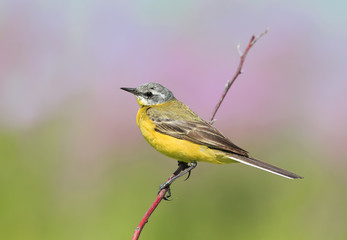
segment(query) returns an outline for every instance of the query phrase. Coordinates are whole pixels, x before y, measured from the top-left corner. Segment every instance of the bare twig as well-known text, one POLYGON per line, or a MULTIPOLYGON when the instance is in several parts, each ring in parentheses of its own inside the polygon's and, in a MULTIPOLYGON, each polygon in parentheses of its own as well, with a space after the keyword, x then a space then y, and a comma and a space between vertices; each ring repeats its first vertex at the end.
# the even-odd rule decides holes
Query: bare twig
POLYGON ((170 176, 166 182, 162 185, 161 189, 158 194, 155 200, 145 214, 142 219, 138 226, 135 230, 132 240, 137 240, 139 237, 141 232, 145 225, 148 221, 149 218, 161 201, 162 199, 169 200, 166 198, 169 198, 171 193, 170 192, 170 185, 176 180, 180 177, 187 173, 191 170, 196 166, 196 164, 194 165, 188 166, 188 164, 183 162, 178 162, 178 167, 174 173, 170 176), (166 197, 167 193, 169 195, 166 197))
POLYGON ((211 124, 212 124, 217 120, 214 118, 219 108, 225 97, 231 86, 237 78, 242 72, 242 68, 246 57, 249 51, 254 44, 264 35, 268 32, 268 27, 265 31, 257 36, 252 36, 247 47, 243 53, 242 52, 240 49, 240 44, 238 44, 237 49, 240 55, 240 62, 236 72, 231 80, 230 80, 226 83, 225 88, 221 97, 221 98, 217 104, 211 118, 210 123, 211 124))
MULTIPOLYGON (((161 201, 166 194, 168 190, 169 189, 165 188, 160 191, 155 200, 143 217, 140 223, 136 229, 135 230, 132 240, 136 240, 139 239, 140 234, 145 225, 148 221, 149 218, 161 201)), ((170 179, 169 177, 168 181, 170 179)))
MULTIPOLYGON (((175 181, 178 177, 182 176, 194 168, 196 165, 190 166, 190 170, 183 162, 179 162, 178 168, 168 179, 162 186, 166 186, 160 190, 155 200, 145 214, 142 219, 138 226, 135 230, 132 240, 138 240, 141 232, 148 221, 149 218, 161 201, 163 199, 167 199, 166 196, 170 197, 170 188, 169 188, 173 181, 175 181)), ((211 118, 210 123, 212 125, 215 121, 214 117, 226 95, 231 86, 236 79, 242 72, 242 67, 245 60, 247 54, 251 47, 264 35, 268 32, 268 28, 264 32, 257 36, 252 36, 250 41, 246 49, 243 53, 240 49, 240 43, 237 47, 238 51, 240 55, 240 63, 235 74, 233 78, 227 82, 223 93, 220 100, 216 106, 211 118)))

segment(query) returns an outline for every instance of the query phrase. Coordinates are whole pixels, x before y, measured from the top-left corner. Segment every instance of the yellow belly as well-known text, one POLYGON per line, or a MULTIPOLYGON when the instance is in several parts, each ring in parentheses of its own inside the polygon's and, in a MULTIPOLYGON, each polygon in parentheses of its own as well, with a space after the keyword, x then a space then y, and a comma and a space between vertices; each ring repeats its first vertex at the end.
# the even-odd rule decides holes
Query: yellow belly
POLYGON ((148 108, 142 107, 139 111, 137 117, 137 123, 144 137, 152 147, 153 147, 158 151, 167 156, 178 160, 186 162, 197 161, 203 161, 207 162, 220 164, 225 163, 229 163, 234 162, 226 157, 225 153, 215 150, 211 149, 206 146, 193 143, 188 141, 175 138, 155 131, 155 126, 153 122, 147 117, 146 110, 148 108))

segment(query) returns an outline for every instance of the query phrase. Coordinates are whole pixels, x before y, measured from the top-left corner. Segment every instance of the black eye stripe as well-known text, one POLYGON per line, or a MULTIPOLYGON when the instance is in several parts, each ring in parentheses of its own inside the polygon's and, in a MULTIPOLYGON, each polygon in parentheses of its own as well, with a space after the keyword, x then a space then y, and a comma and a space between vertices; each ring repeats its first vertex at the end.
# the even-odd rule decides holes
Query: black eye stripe
POLYGON ((147 92, 146 91, 145 96, 150 97, 154 96, 153 95, 152 92, 147 92))

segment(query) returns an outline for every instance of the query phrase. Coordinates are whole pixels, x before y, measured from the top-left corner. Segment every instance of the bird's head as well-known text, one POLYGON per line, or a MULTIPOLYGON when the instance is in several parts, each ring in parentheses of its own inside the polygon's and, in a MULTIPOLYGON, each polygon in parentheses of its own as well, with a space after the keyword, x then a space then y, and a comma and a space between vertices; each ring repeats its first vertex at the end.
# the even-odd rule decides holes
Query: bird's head
POLYGON ((121 89, 131 93, 135 95, 138 103, 142 106, 146 106, 157 105, 171 100, 175 98, 172 92, 163 86, 157 83, 147 83, 135 88, 128 88, 122 87, 121 89))

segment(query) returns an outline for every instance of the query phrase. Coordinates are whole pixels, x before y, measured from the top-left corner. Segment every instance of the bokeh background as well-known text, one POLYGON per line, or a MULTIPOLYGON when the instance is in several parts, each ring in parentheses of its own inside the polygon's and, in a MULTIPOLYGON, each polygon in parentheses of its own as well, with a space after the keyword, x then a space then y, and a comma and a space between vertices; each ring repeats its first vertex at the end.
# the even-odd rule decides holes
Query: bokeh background
POLYGON ((176 167, 176 162, 154 151, 144 140, 135 124, 135 115, 138 107, 133 96, 118 89, 122 87, 135 87, 143 83, 152 81, 161 83, 171 89, 176 96, 208 121, 226 82, 234 73, 239 61, 239 57, 236 47, 239 42, 243 50, 252 34, 259 34, 269 27, 270 31, 251 50, 244 66, 244 72, 230 90, 217 115, 215 126, 253 156, 305 176, 304 180, 292 181, 239 164, 227 165, 200 164, 188 181, 179 180, 172 188, 174 201, 162 202, 141 234, 142 239, 347 239, 347 176, 346 171, 347 111, 347 29, 347 1, 210 1, 161 1, 157 0, 135 1, 25 1, 1 0, 0 5, 0 238, 8 240, 54 239, 130 239, 141 218, 155 198, 158 188, 176 167))

